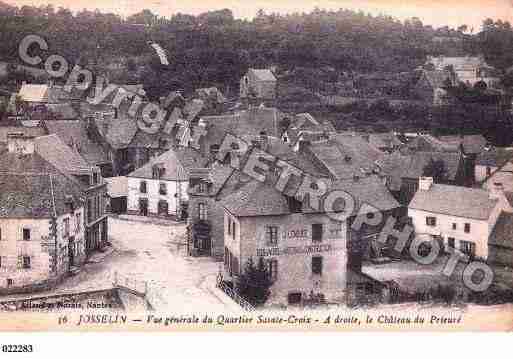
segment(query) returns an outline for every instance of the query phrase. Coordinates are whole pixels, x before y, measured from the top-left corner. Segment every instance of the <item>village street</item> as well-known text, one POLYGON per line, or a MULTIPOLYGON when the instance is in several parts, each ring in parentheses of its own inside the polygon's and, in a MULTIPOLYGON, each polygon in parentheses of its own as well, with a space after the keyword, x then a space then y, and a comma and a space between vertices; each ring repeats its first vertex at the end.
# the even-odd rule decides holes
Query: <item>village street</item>
POLYGON ((75 276, 66 278, 55 290, 35 293, 31 295, 14 295, 7 298, 17 298, 36 297, 49 295, 111 288, 116 278, 119 283, 142 292, 145 288, 144 281, 148 282, 149 301, 157 311, 170 310, 183 313, 232 310, 238 306, 214 286, 220 264, 209 258, 193 258, 185 256, 185 224, 158 224, 149 222, 129 221, 125 219, 109 218, 109 236, 113 247, 106 255, 94 254, 75 276))

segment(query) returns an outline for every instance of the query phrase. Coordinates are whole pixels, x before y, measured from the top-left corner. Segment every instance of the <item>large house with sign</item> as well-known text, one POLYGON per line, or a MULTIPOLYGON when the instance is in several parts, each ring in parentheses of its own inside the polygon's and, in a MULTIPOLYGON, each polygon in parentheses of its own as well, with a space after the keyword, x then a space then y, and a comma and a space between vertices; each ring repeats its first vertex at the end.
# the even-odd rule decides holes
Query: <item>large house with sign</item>
POLYGON ((238 192, 223 199, 223 205, 225 210, 224 237, 225 252, 224 256, 226 273, 236 281, 243 271, 249 259, 256 261, 259 257, 263 257, 268 266, 269 274, 273 283, 269 300, 273 303, 299 304, 313 292, 316 295, 322 294, 327 300, 341 302, 345 296, 347 265, 347 223, 337 221, 322 213, 302 213, 302 204, 291 197, 286 197, 270 186, 257 182, 250 182, 238 192))
MULTIPOLYGON (((354 207, 337 208, 338 202, 334 202, 332 210, 325 210, 323 205, 317 210, 310 208, 308 200, 300 201, 294 197, 293 183, 281 193, 270 184, 254 181, 250 181, 223 199, 221 204, 224 209, 224 262, 226 275, 236 286, 250 259, 256 263, 262 258, 266 264, 269 275, 272 282, 269 304, 301 305, 313 298, 321 298, 325 301, 342 303, 348 299, 348 295, 362 286, 368 291, 360 294, 372 296, 381 289, 381 284, 370 278, 364 276, 361 271, 361 264, 369 245, 374 232, 364 225, 359 228, 352 226, 364 204, 372 204, 372 211, 379 212, 392 211, 399 206, 381 182, 375 178, 336 181, 330 189, 350 193, 354 200, 354 207), (344 211, 342 220, 335 214, 344 211)), ((374 230, 378 233, 380 227, 376 226, 374 230)))

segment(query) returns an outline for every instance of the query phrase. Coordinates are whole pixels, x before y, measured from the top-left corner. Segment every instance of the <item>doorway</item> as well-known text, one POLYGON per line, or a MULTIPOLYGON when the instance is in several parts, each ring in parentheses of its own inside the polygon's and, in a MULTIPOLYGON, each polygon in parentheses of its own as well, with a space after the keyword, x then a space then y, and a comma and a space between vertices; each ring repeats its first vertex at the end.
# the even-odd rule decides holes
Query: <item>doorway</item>
POLYGON ((139 201, 139 211, 140 215, 144 216, 148 216, 148 199, 144 198, 140 198, 139 201))

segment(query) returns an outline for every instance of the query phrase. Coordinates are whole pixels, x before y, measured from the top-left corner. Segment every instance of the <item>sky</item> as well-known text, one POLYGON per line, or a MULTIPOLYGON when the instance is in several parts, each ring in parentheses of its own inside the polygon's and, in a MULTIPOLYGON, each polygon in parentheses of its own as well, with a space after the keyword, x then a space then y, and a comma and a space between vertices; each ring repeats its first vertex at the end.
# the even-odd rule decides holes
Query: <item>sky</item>
POLYGON ((466 24, 478 31, 483 20, 487 18, 507 20, 513 23, 513 0, 382 0, 267 0, 124 0, 3 0, 8 3, 19 6, 24 5, 33 5, 38 6, 50 3, 56 7, 63 6, 75 11, 86 9, 113 12, 126 16, 147 8, 160 15, 168 17, 175 13, 181 12, 195 15, 205 11, 226 8, 231 9, 237 18, 252 18, 259 9, 264 9, 267 13, 274 12, 285 13, 309 11, 316 7, 326 10, 344 8, 366 11, 375 15, 382 13, 392 16, 402 20, 416 16, 420 18, 424 24, 439 27, 447 25, 453 27, 466 24))

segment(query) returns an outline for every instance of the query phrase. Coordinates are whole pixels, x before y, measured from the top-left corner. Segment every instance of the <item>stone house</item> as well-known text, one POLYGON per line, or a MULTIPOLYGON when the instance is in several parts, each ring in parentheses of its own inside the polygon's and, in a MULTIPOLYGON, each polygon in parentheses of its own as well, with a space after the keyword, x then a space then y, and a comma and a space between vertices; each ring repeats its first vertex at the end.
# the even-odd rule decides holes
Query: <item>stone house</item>
POLYGON ((88 256, 93 252, 102 248, 108 243, 108 223, 105 209, 107 196, 107 185, 102 176, 99 168, 91 165, 78 153, 68 146, 57 135, 53 134, 26 140, 34 142, 35 152, 74 181, 80 186, 84 200, 85 213, 84 218, 86 253, 88 256))
POLYGON ((0 293, 15 293, 49 289, 69 274, 78 271, 86 258, 86 230, 84 193, 79 183, 56 167, 37 152, 32 139, 13 134, 9 139, 8 149, 0 152, 0 217, 0 293))
POLYGON ((254 69, 250 68, 240 81, 240 98, 250 101, 272 101, 276 99, 276 92, 277 80, 273 73, 268 69, 254 69))

